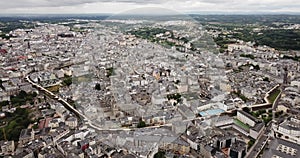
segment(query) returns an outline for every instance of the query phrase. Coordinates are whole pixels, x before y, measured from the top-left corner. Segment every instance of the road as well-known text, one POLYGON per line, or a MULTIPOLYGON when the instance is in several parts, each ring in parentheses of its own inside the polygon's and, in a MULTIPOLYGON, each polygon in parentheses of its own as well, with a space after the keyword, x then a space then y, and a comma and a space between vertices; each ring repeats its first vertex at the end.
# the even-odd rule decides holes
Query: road
POLYGON ((267 126, 262 133, 257 139, 254 144, 247 153, 246 157, 249 158, 254 158, 258 156, 261 151, 265 146, 267 144, 268 140, 270 137, 269 132, 270 134, 270 130, 272 126, 271 120, 267 125, 267 126))
POLYGON ((248 153, 246 157, 250 158, 254 158, 257 157, 266 144, 269 138, 270 137, 264 134, 262 135, 261 136, 261 137, 255 141, 255 143, 252 147, 248 153))

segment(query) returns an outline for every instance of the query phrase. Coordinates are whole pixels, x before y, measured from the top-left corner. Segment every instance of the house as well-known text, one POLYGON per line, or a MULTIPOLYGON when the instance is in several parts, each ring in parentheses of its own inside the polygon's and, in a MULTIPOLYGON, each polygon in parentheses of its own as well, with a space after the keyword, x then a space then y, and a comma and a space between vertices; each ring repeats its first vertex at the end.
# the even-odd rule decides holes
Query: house
POLYGON ((52 137, 53 141, 54 144, 60 139, 68 134, 69 134, 70 130, 69 129, 65 129, 65 128, 60 127, 58 128, 50 130, 52 131, 48 134, 52 137))
POLYGON ((287 158, 293 158, 300 157, 300 146, 297 144, 283 140, 279 138, 273 138, 275 139, 271 139, 271 141, 267 144, 269 144, 266 148, 266 149, 263 153, 262 157, 265 158, 275 158, 273 157, 280 158, 278 157, 287 158))
POLYGON ((79 149, 75 146, 70 143, 71 142, 66 141, 62 141, 62 142, 57 143, 57 148, 65 157, 80 158, 84 158, 84 152, 80 149, 79 149))
POLYGON ((188 119, 192 119, 196 116, 195 115, 192 111, 193 110, 191 110, 185 105, 180 105, 179 107, 178 105, 178 110, 183 117, 183 118, 188 119))
POLYGON ((217 135, 216 141, 217 139, 216 143, 216 147, 221 150, 221 149, 225 148, 229 148, 230 146, 236 142, 236 136, 232 135, 219 135, 218 137, 217 135))
POLYGON ((13 154, 15 150, 15 146, 14 141, 0 141, 0 145, 1 149, 0 147, 1 150, 0 155, 6 155, 13 154))
POLYGON ((5 92, 9 95, 13 95, 17 94, 17 93, 19 89, 18 87, 11 82, 5 82, 1 84, 3 85, 2 86, 5 92))
POLYGON ((41 111, 44 118, 45 117, 53 117, 53 116, 56 112, 56 110, 54 109, 45 109, 41 111))
POLYGON ((247 150, 247 146, 245 142, 237 140, 236 142, 231 145, 228 151, 228 156, 229 154, 230 158, 244 158, 246 155, 247 150))
POLYGON ((182 155, 187 154, 190 152, 190 148, 189 143, 188 143, 185 141, 180 137, 176 138, 178 139, 173 140, 174 138, 169 139, 172 141, 166 140, 170 138, 166 137, 164 137, 162 140, 162 142, 165 142, 161 144, 159 148, 165 150, 169 150, 182 155))
POLYGON ((14 157, 19 158, 33 158, 34 156, 34 152, 30 149, 28 149, 22 148, 21 151, 16 152, 16 155, 15 153, 14 157))
POLYGON ((41 119, 39 122, 39 129, 46 128, 47 127, 51 127, 52 129, 52 127, 51 123, 53 118, 49 117, 50 118, 41 119))
POLYGON ((72 116, 71 116, 67 117, 67 119, 65 120, 65 124, 71 128, 71 129, 75 129, 78 125, 78 121, 76 117, 72 116))
POLYGON ((64 70, 60 69, 61 70, 56 71, 56 73, 55 73, 58 79, 59 78, 63 78, 65 74, 64 70))
POLYGON ((39 129, 39 130, 35 132, 35 138, 39 138, 43 139, 47 138, 50 132, 51 128, 50 127, 46 127, 46 128, 39 129))
POLYGON ((215 156, 216 150, 212 145, 200 143, 200 152, 202 156, 206 158, 206 157, 208 158, 209 156, 209 158, 213 156, 214 154, 215 156))
POLYGON ((35 133, 33 129, 22 129, 19 137, 19 144, 24 144, 29 142, 33 140, 34 140, 35 136, 35 133))
POLYGON ((21 90, 25 91, 27 93, 31 92, 33 89, 31 84, 29 83, 19 83, 18 85, 20 89, 21 90))
POLYGON ((61 119, 63 118, 53 118, 49 123, 49 128, 50 126, 52 130, 53 129, 57 128, 61 126, 61 124, 64 124, 63 120, 61 119))
POLYGON ((62 157, 61 153, 54 147, 52 145, 50 146, 46 147, 48 148, 43 148, 38 154, 38 158, 45 158, 54 157, 52 158, 57 157, 62 157))
POLYGON ((218 127, 223 128, 221 127, 231 126, 233 123, 233 118, 227 115, 224 115, 216 117, 216 119, 215 126, 218 127))
POLYGON ((0 53, 1 55, 9 53, 6 51, 8 50, 3 49, 0 49, 0 53))
POLYGON ((189 126, 186 130, 186 131, 187 132, 182 135, 183 139, 187 141, 192 149, 197 150, 199 150, 199 146, 200 140, 205 134, 202 130, 200 130, 194 126, 189 126))
POLYGON ((84 151, 89 148, 89 142, 86 140, 82 140, 78 142, 77 143, 78 147, 83 151, 84 151))
POLYGON ((152 104, 153 104, 157 105, 162 104, 166 101, 168 100, 160 94, 152 93, 151 100, 152 104))
POLYGON ((6 101, 10 101, 10 95, 9 97, 8 93, 1 89, 1 86, 0 89, 0 102, 6 101))
POLYGON ((277 137, 279 137, 282 139, 298 144, 300 144, 300 117, 297 115, 293 115, 288 119, 277 125, 275 124, 274 123, 273 128, 277 137))
POLYGON ((172 131, 176 133, 176 134, 180 134, 185 132, 187 127, 187 123, 182 121, 175 121, 177 122, 173 122, 172 125, 172 131))
POLYGON ((144 119, 146 123, 146 124, 155 125, 160 125, 165 124, 165 116, 162 116, 158 114, 154 114, 154 115, 148 117, 144 117, 144 119))

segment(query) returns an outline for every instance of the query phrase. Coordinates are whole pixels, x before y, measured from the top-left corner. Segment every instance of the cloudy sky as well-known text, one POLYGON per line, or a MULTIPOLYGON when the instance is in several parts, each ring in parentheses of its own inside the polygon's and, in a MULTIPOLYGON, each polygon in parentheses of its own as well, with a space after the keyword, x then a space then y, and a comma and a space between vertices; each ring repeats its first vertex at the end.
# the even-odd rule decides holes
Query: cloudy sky
POLYGON ((0 0, 0 14, 25 13, 49 13, 53 14, 74 13, 121 13, 125 11, 129 11, 133 9, 144 7, 157 7, 184 13, 200 13, 204 12, 215 13, 256 13, 260 12, 265 13, 300 13, 300 0, 0 0))

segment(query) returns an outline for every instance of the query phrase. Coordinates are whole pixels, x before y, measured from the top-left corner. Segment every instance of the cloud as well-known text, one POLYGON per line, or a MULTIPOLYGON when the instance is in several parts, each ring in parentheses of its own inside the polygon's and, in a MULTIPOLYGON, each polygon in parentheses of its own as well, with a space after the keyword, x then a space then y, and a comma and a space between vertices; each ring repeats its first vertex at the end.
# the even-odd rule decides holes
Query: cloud
POLYGON ((96 3, 100 2, 105 3, 112 3, 110 2, 117 3, 125 3, 140 4, 159 3, 163 2, 159 0, 4 0, 4 3, 3 2, 3 0, 0 2, 4 4, 2 5, 0 5, 1 8, 7 8, 14 7, 18 8, 33 7, 50 7, 69 6, 73 6, 83 4, 96 3), (7 1, 7 3, 5 3, 5 1, 7 1))
POLYGON ((176 10, 182 12, 200 12, 204 11, 217 12, 265 12, 288 11, 300 12, 300 1, 298 0, 229 0, 1 0, 0 13, 103 13, 115 13, 140 7, 161 7, 169 9, 176 10))

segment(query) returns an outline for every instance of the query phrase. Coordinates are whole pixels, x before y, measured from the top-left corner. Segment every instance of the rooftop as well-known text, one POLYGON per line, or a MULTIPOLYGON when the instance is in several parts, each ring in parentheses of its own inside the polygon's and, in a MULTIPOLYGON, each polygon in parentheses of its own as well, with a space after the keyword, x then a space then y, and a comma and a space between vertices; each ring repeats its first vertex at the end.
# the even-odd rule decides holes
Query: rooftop
POLYGON ((300 157, 300 146, 294 143, 288 142, 284 140, 275 138, 272 140, 271 140, 265 152, 264 152, 262 157, 267 158, 271 158, 275 156, 276 156, 284 158, 295 158, 300 157))

